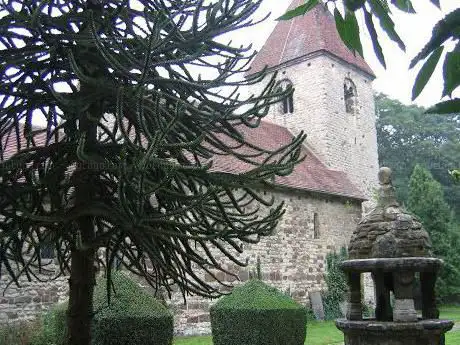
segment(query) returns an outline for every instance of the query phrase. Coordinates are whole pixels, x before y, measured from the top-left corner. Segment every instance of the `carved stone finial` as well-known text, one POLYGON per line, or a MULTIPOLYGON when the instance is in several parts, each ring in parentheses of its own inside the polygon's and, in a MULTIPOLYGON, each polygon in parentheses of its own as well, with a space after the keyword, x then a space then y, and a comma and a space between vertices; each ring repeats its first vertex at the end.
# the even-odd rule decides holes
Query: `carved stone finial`
POLYGON ((386 167, 383 167, 379 169, 378 178, 381 185, 385 185, 392 184, 391 175, 392 177, 392 171, 390 168, 386 167))
POLYGON ((353 234, 349 246, 349 255, 351 259, 408 257, 423 256, 430 256, 431 245, 428 234, 423 228, 418 219, 406 211, 397 201, 395 188, 392 184, 392 170, 387 167, 381 167, 378 173, 379 184, 378 193, 378 199, 376 207, 361 220, 353 234))
POLYGON ((391 175, 392 177, 392 170, 387 167, 382 167, 379 171, 378 176, 380 185, 379 192, 379 203, 378 201, 379 206, 384 208, 393 207, 398 207, 399 205, 398 200, 397 202, 395 190, 392 184, 391 175))

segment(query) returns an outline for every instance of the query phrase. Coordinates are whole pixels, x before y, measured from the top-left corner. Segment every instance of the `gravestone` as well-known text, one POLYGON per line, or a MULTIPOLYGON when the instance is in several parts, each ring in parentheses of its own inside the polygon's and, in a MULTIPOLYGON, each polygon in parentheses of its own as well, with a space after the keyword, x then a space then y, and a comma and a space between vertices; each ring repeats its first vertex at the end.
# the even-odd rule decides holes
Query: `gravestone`
POLYGON ((325 318, 324 308, 323 305, 321 293, 320 291, 316 291, 314 292, 310 292, 309 295, 312 310, 317 320, 324 320, 325 318))

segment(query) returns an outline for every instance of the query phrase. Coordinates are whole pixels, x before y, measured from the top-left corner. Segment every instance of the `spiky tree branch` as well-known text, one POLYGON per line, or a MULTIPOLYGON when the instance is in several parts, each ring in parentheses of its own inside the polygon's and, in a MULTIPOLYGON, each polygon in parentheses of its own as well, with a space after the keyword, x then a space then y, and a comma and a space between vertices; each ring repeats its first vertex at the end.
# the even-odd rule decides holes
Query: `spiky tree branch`
POLYGON ((305 136, 300 135, 274 152, 248 143, 242 129, 257 127, 272 105, 292 91, 278 91, 274 77, 258 96, 241 97, 239 89, 260 82, 264 76, 260 73, 248 79, 241 78, 253 55, 250 47, 239 47, 222 43, 222 34, 255 24, 252 18, 261 1, 239 0, 205 1, 201 0, 79 1, 26 1, 3 1, 0 10, 5 14, 0 20, 0 134, 1 138, 0 189, 0 260, 1 274, 9 274, 17 285, 21 274, 32 280, 41 264, 40 247, 45 243, 54 246, 61 273, 70 273, 69 344, 89 344, 94 270, 98 250, 103 248, 106 256, 101 260, 109 281, 114 262, 118 260, 129 270, 144 277, 154 287, 163 286, 170 293, 173 285, 178 286, 184 295, 192 293, 204 296, 218 296, 218 289, 202 280, 198 271, 226 270, 215 258, 216 250, 241 266, 246 264, 238 260, 242 242, 257 242, 261 236, 270 235, 283 213, 283 205, 258 196, 254 188, 274 176, 289 174, 300 159, 300 146, 305 136), (223 155, 235 156, 253 168, 236 176, 213 170, 213 158, 223 155), (269 213, 262 214, 256 210, 261 205, 271 208, 269 213), (45 123, 45 127, 37 129, 36 123, 45 123))

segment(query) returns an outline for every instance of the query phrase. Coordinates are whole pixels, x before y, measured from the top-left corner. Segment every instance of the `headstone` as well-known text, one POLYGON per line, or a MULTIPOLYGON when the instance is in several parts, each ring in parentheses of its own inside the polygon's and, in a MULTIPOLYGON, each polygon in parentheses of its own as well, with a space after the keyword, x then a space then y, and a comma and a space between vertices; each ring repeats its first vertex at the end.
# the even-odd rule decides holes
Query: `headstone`
POLYGON ((320 291, 317 291, 313 292, 309 292, 309 297, 311 305, 311 307, 317 320, 324 320, 325 318, 324 308, 323 305, 321 293, 320 291))

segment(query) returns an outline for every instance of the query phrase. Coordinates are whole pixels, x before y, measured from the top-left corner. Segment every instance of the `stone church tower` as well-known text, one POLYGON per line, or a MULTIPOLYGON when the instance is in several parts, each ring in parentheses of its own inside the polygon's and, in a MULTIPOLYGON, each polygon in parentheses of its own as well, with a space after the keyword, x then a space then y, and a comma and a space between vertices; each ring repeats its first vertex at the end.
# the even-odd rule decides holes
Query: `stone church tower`
MULTIPOLYGON (((378 160, 375 121, 375 109, 373 92, 371 83, 375 77, 374 73, 361 57, 352 53, 342 42, 336 30, 333 16, 324 5, 318 5, 305 15, 289 21, 280 21, 251 65, 250 74, 260 71, 266 66, 272 71, 277 71, 281 87, 294 86, 294 95, 280 106, 272 108, 267 119, 289 129, 294 135, 303 130, 308 134, 307 143, 308 147, 328 168, 344 172, 368 199, 372 199, 374 190, 377 185, 378 160)), ((303 4, 304 0, 294 0, 290 8, 303 4)))

